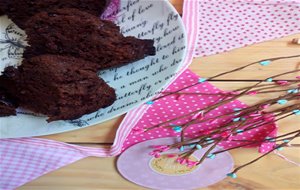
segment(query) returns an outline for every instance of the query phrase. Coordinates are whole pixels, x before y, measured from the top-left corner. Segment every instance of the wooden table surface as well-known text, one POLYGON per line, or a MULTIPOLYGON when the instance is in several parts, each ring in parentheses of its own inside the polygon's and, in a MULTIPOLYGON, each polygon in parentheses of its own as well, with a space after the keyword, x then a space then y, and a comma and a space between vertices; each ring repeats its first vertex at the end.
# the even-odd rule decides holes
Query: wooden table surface
MULTIPOLYGON (((90 157, 70 165, 46 175, 19 188, 21 190, 75 190, 116 189, 124 190, 135 189, 144 189, 127 181, 119 175, 115 166, 116 158, 96 158, 90 157)), ((219 183, 204 189, 210 190, 233 189, 243 190, 270 189, 280 189, 284 190, 293 189, 300 189, 300 168, 287 162, 277 156, 272 154, 239 172, 237 179, 226 179, 219 183)), ((225 53, 208 57, 195 59, 190 67, 191 70, 203 77, 208 77, 246 64, 255 61, 272 57, 294 55, 300 53, 300 46, 289 44, 293 38, 300 38, 300 34, 291 36, 247 47, 238 49, 225 53)), ((291 70, 300 66, 300 59, 291 59, 277 62, 270 66, 263 68, 259 66, 248 68, 240 72, 220 78, 218 81, 211 81, 214 85, 227 90, 249 85, 259 79, 263 79, 273 74, 291 70)), ((112 143, 119 124, 122 120, 123 116, 104 123, 77 131, 44 137, 45 138, 57 140, 71 143, 96 147, 106 144, 112 143)), ((234 158, 236 167, 258 156, 257 149, 238 149, 231 152, 234 158)), ((295 116, 289 119, 279 122, 280 132, 287 132, 300 127, 300 118, 295 116)), ((283 153, 293 160, 300 162, 300 148, 286 148, 283 153)), ((250 105, 263 98, 267 98, 265 94, 252 97, 247 97, 240 99, 250 105)), ((180 13, 182 10, 182 0, 170 0, 180 13)), ((293 79, 295 75, 285 76, 284 79, 293 79)))

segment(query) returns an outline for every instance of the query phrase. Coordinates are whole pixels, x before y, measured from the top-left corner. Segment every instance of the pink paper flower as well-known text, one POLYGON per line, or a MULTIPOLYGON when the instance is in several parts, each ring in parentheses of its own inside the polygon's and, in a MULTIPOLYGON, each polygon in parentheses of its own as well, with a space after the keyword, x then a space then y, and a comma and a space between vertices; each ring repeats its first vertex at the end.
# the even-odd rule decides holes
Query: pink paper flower
POLYGON ((221 133, 221 135, 219 135, 223 138, 226 138, 231 136, 231 133, 228 131, 224 131, 226 132, 221 133))
POLYGON ((249 116, 254 118, 259 117, 263 116, 262 115, 261 113, 251 113, 249 116))
POLYGON ((176 159, 176 162, 180 163, 182 159, 183 158, 179 157, 176 159))
POLYGON ((166 156, 169 158, 173 158, 177 156, 176 154, 167 154, 166 156))
POLYGON ((251 95, 257 95, 259 93, 256 91, 250 91, 246 94, 251 95))
POLYGON ((155 156, 153 157, 158 158, 162 155, 160 155, 160 151, 155 150, 149 153, 150 156, 155 156))
POLYGON ((181 165, 185 165, 187 163, 187 159, 181 159, 181 161, 179 162, 181 165))
POLYGON ((176 162, 181 163, 179 164, 183 165, 187 163, 187 160, 183 158, 179 157, 176 159, 176 162))
POLYGON ((187 160, 187 166, 191 168, 197 165, 198 163, 198 162, 190 160, 187 160))
POLYGON ((276 85, 277 84, 282 86, 289 85, 289 82, 284 80, 279 80, 281 81, 276 81, 276 85))
POLYGON ((263 117, 264 121, 269 122, 274 121, 275 120, 274 116, 270 115, 264 115, 263 117))
POLYGON ((263 109, 266 109, 270 107, 270 104, 263 104, 265 105, 261 105, 262 110, 263 109))

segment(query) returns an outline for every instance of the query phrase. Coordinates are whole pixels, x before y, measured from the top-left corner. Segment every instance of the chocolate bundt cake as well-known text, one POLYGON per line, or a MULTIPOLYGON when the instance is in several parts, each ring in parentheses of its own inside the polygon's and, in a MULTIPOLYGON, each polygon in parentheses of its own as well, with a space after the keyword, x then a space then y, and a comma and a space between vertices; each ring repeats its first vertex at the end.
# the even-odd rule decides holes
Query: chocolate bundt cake
POLYGON ((0 9, 19 26, 22 30, 27 19, 39 12, 44 11, 48 11, 53 9, 64 8, 75 8, 89 13, 96 16, 100 16, 104 11, 108 4, 109 4, 110 0, 0 0, 0 9))
POLYGON ((44 54, 57 54, 78 57, 92 62, 99 63, 100 69, 104 69, 123 65, 142 59, 149 55, 155 55, 154 40, 143 40, 132 37, 124 37, 120 32, 119 27, 110 21, 100 20, 99 18, 87 13, 74 9, 60 9, 51 11, 38 13, 27 21, 25 30, 28 36, 28 42, 30 46, 25 51, 24 55, 26 58, 44 54))
POLYGON ((0 86, 5 89, 8 94, 16 99, 20 107, 25 108, 34 112, 46 115, 49 117, 48 121, 77 119, 83 115, 94 112, 100 109, 111 105, 116 99, 116 95, 114 89, 110 87, 101 79, 97 75, 93 68, 83 60, 65 56, 47 55, 43 55, 24 60, 21 66, 17 68, 11 67, 7 67, 0 78, 0 86))

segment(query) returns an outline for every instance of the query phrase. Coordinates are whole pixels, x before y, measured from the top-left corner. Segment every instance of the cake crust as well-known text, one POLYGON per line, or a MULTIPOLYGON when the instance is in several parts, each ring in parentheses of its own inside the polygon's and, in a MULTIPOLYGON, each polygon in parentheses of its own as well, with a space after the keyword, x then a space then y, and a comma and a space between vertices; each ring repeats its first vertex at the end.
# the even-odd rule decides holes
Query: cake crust
POLYGON ((60 9, 47 12, 41 12, 30 18, 26 24, 26 32, 28 36, 28 42, 30 46, 25 51, 24 55, 26 58, 44 54, 53 54, 66 55, 80 58, 99 64, 99 69, 104 69, 121 66, 144 58, 149 55, 155 55, 154 40, 143 40, 132 37, 124 37, 120 32, 119 27, 110 21, 101 20, 94 16, 84 12, 73 9, 60 9))
POLYGON ((49 117, 48 121, 65 120, 72 120, 81 117, 82 115, 91 113, 111 105, 116 99, 115 90, 107 85, 104 81, 97 76, 96 72, 91 69, 87 63, 83 60, 71 57, 51 55, 43 55, 24 60, 21 66, 17 68, 11 67, 6 68, 2 76, 0 76, 0 85, 6 90, 8 94, 16 99, 20 107, 30 110, 36 113, 47 115, 49 117))
POLYGON ((32 16, 39 12, 44 11, 49 11, 53 9, 64 8, 75 8, 89 13, 96 16, 100 16, 104 11, 108 4, 109 4, 110 0, 0 0, 0 10, 2 10, 3 14, 7 14, 9 18, 11 18, 19 27, 23 29, 26 21, 32 16))

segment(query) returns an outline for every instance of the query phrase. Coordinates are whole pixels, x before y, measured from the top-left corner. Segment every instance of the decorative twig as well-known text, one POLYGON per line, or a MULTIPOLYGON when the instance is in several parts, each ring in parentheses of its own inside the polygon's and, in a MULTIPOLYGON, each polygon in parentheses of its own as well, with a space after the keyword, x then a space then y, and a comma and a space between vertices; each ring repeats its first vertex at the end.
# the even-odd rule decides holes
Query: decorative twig
POLYGON ((237 171, 255 162, 274 151, 288 145, 288 142, 300 136, 300 130, 295 131, 275 137, 269 137, 265 139, 253 140, 238 140, 233 137, 250 130, 263 128, 265 126, 273 124, 278 121, 291 117, 293 115, 300 115, 300 76, 296 77, 296 80, 287 81, 283 80, 276 80, 277 78, 288 74, 300 72, 300 69, 290 71, 275 75, 259 81, 250 86, 237 89, 231 92, 205 93, 197 93, 183 92, 183 90, 227 74, 238 71, 258 63, 264 66, 268 65, 273 61, 284 59, 296 58, 300 57, 300 55, 278 57, 254 62, 233 70, 216 75, 207 79, 200 78, 198 82, 183 88, 174 92, 164 92, 163 95, 153 100, 154 101, 167 96, 174 95, 207 95, 211 96, 216 95, 220 97, 217 102, 204 108, 199 109, 177 117, 145 129, 147 131, 160 127, 171 128, 177 132, 180 132, 180 141, 171 145, 163 145, 150 154, 159 156, 161 152, 171 149, 180 149, 177 160, 178 162, 192 166, 199 165, 207 158, 213 159, 216 155, 227 151, 243 147, 247 147, 253 145, 258 145, 267 142, 283 142, 265 154, 250 162, 237 168, 231 173, 227 175, 235 179, 237 171), (278 97, 262 101, 254 105, 244 108, 240 108, 228 112, 222 115, 218 115, 211 117, 206 116, 217 108, 247 95, 280 93, 278 97), (204 133, 199 133, 198 137, 190 138, 186 138, 185 133, 188 128, 193 125, 208 122, 214 123, 223 117, 223 123, 218 122, 219 127, 204 133), (242 142, 237 146, 214 152, 214 148, 224 141, 229 142, 242 142), (208 149, 201 158, 196 162, 188 159, 196 151, 208 147, 208 149), (193 116, 188 122, 173 126, 172 122, 177 122, 181 119, 193 116), (295 102, 291 105, 283 106, 293 101, 295 102), (275 105, 281 105, 281 107, 275 107, 275 105))

